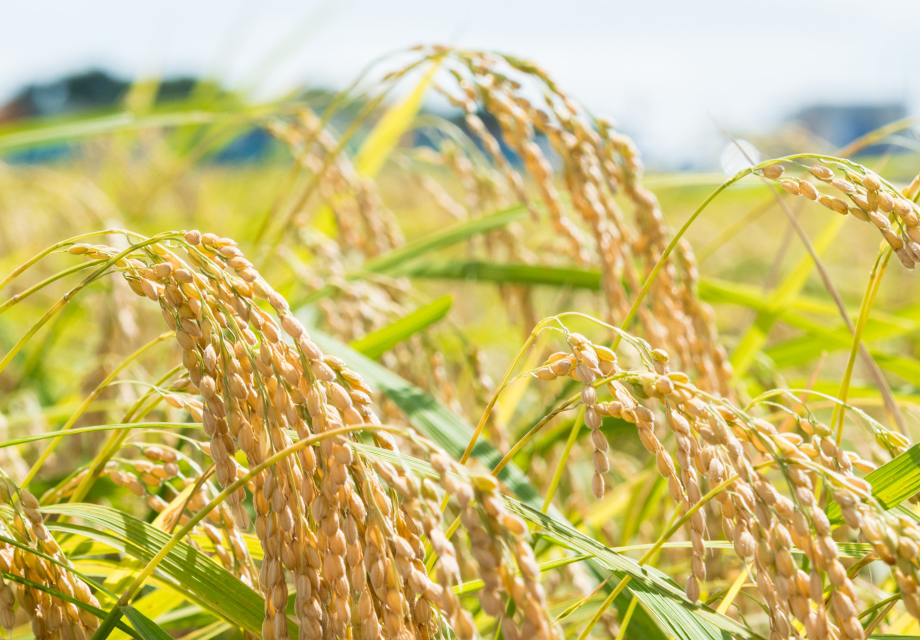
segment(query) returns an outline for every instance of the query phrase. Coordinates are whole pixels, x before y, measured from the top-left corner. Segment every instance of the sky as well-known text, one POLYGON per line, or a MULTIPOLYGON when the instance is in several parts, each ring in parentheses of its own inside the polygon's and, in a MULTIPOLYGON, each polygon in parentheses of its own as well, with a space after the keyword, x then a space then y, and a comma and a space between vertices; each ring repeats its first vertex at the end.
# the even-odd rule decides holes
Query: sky
POLYGON ((103 0, 0 0, 0 103, 26 83, 52 80, 63 74, 98 66, 128 77, 146 74, 209 73, 231 86, 252 88, 254 98, 268 97, 303 84, 343 87, 370 61, 384 53, 426 42, 499 50, 537 61, 568 91, 597 114, 607 116, 634 137, 642 150, 676 164, 716 152, 726 143, 719 126, 735 132, 770 130, 801 106, 814 103, 877 103, 904 101, 912 114, 920 108, 920 49, 915 44, 915 30, 920 21, 920 2, 887 0, 859 1, 700 1, 466 0, 449 2, 441 0, 260 0, 160 0, 150 3, 103 0))

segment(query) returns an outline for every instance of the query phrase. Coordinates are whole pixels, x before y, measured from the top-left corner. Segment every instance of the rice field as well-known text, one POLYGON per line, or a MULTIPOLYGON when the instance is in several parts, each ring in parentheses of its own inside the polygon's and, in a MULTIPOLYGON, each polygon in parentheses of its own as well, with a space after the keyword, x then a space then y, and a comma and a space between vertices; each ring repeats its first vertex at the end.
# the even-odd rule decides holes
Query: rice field
POLYGON ((917 124, 898 121, 843 148, 785 148, 733 175, 647 173, 634 140, 581 105, 535 63, 506 54, 420 46, 377 62, 344 92, 254 105, 216 94, 156 104, 148 85, 133 88, 123 109, 0 128, 0 319, 0 624, 10 638, 339 638, 816 639, 919 637, 920 454, 913 443, 920 386, 920 306, 911 296, 920 249, 920 178, 914 150, 865 153, 917 124), (219 152, 254 130, 271 138, 255 162, 223 164, 219 152), (67 159, 42 165, 16 162, 17 154, 50 146, 64 151, 67 159), (451 106, 453 118, 424 108, 431 98, 451 106))

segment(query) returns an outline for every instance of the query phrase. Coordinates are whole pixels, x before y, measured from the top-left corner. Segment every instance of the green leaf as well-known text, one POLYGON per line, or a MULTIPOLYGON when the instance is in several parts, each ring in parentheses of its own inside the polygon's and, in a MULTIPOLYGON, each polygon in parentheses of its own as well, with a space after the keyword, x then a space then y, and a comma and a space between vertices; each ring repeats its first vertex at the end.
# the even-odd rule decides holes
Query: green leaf
POLYGON ((363 271, 378 272, 388 272, 401 265, 428 253, 440 250, 472 237, 506 225, 524 216, 528 209, 523 205, 516 205, 506 209, 484 216, 455 224, 445 229, 409 243, 366 262, 363 267, 363 271))
POLYGON ((423 278, 484 281, 503 284, 507 283, 531 285, 544 285, 582 289, 599 290, 601 285, 601 275, 598 271, 573 268, 518 264, 507 264, 472 261, 465 262, 425 263, 409 265, 396 270, 395 275, 423 278))
MULTIPOLYGON (((885 509, 892 509, 908 498, 920 492, 920 442, 864 477, 871 485, 873 495, 885 509)), ((840 506, 834 502, 827 507, 827 514, 830 520, 837 522, 842 521, 840 506)))
POLYGON ((260 107, 234 112, 220 111, 216 112, 193 110, 166 111, 138 117, 128 112, 122 112, 86 117, 69 117, 62 121, 57 119, 30 121, 26 128, 12 128, 0 131, 0 152, 32 147, 39 145, 75 140, 102 134, 156 128, 190 125, 201 125, 225 122, 244 122, 253 120, 271 114, 271 108, 260 107))
POLYGON ((230 630, 230 626, 222 622, 216 622, 206 626, 187 633, 181 637, 181 640, 208 640, 220 636, 230 630))
MULTIPOLYGON (((829 330, 827 323, 810 319, 795 309, 803 309, 837 315, 836 306, 814 298, 798 297, 793 303, 779 310, 754 287, 705 278, 699 285, 699 294, 706 302, 734 304, 745 307, 805 331, 804 335, 764 349, 778 369, 783 369, 814 361, 822 352, 850 349, 852 339, 849 330, 843 325, 829 330)), ((419 278, 461 280, 532 285, 542 285, 580 289, 600 290, 601 278, 600 272, 573 268, 479 262, 460 262, 414 263, 395 268, 392 275, 419 278)), ((874 313, 868 322, 863 335, 865 341, 897 337, 920 332, 920 324, 913 319, 918 310, 911 307, 895 314, 874 313)), ((876 349, 869 349, 871 355, 882 368, 920 387, 920 362, 900 355, 884 353, 876 349)))
POLYGON ((370 333, 359 339, 351 342, 349 346, 353 349, 372 359, 376 359, 397 344, 428 327, 443 318, 452 306, 453 298, 449 295, 445 295, 424 306, 419 308, 387 326, 370 333))
POLYGON ((126 605, 119 607, 131 623, 134 628, 144 640, 172 640, 172 637, 168 634, 154 622, 130 605, 126 605))
MULTIPOLYGON (((157 588, 148 592, 134 600, 130 607, 134 613, 142 616, 147 619, 152 620, 179 608, 186 600, 184 595, 169 588, 157 588)), ((124 639, 125 635, 118 631, 113 631, 109 637, 113 640, 124 639)), ((138 625, 133 623, 132 618, 123 607, 122 612, 131 620, 134 627, 143 635, 138 625)), ((201 609, 195 606, 190 608, 199 613, 201 609)))
MULTIPOLYGON (((181 541, 158 565, 157 574, 198 605, 236 626, 258 634, 261 630, 265 600, 260 595, 209 557, 181 541)), ((49 522, 47 528, 102 542, 144 563, 148 563, 172 536, 123 512, 97 505, 77 503, 49 505, 42 510, 73 518, 78 518, 90 526, 77 525, 61 521, 49 522)), ((297 636, 296 627, 291 624, 292 635, 297 636)))
MULTIPOLYGON (((773 306, 769 299, 765 299, 758 288, 710 279, 700 282, 699 291, 704 301, 711 303, 728 303, 746 307, 766 316, 772 317, 804 331, 804 335, 762 349, 779 370, 812 362, 825 351, 849 350, 852 345, 852 335, 849 329, 841 324, 830 329, 826 322, 815 320, 795 311, 799 309, 830 313, 832 307, 834 317, 838 313, 835 306, 825 304, 814 298, 798 297, 794 303, 778 311, 773 306)), ((920 332, 920 326, 914 318, 918 311, 912 305, 895 314, 872 313, 863 332, 863 341, 887 339, 920 332)), ((920 362, 900 355, 886 353, 874 348, 868 348, 870 354, 880 367, 920 387, 920 362)))

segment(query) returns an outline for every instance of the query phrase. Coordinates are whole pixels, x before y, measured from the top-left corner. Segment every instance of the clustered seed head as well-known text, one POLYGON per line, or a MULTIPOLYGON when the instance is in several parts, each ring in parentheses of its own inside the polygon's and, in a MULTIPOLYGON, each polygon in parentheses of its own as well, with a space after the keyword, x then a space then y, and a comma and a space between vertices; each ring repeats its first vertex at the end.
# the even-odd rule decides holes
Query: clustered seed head
MULTIPOLYGON (((361 252, 367 258, 402 244, 402 235, 393 213, 384 207, 372 181, 360 176, 346 154, 339 152, 339 143, 317 115, 305 106, 300 108, 293 122, 276 122, 271 126, 272 133, 292 149, 297 159, 305 168, 318 177, 317 190, 322 202, 330 208, 335 218, 340 237, 340 246, 361 252)), ((307 218, 302 216, 293 220, 295 228, 303 227, 307 218)))
MULTIPOLYGON (((306 226, 307 216, 298 216, 290 227, 298 233, 299 239, 318 259, 307 265, 294 260, 299 279, 313 292, 326 291, 317 306, 322 315, 325 328, 333 335, 346 342, 360 338, 405 316, 412 308, 406 304, 406 283, 401 281, 383 283, 346 277, 356 264, 405 244, 394 214, 385 207, 373 181, 360 176, 346 154, 340 153, 341 144, 322 120, 308 109, 303 107, 292 121, 278 122, 272 126, 273 133, 288 146, 301 166, 315 178, 315 201, 335 216, 338 231, 335 240, 306 226)), ((437 376, 437 365, 429 361, 439 353, 423 336, 415 335, 408 342, 396 345, 381 358, 387 367, 430 392, 454 409, 461 410, 459 404, 452 401, 456 393, 452 382, 447 376, 437 376)), ((405 418, 399 411, 387 415, 391 422, 405 423, 405 418)), ((449 198, 446 194, 440 194, 442 202, 449 198)), ((434 188, 429 179, 425 185, 434 188)))
MULTIPOLYGON (((540 214, 537 203, 526 193, 524 176, 509 163, 502 148, 509 147, 521 158, 528 178, 535 184, 557 240, 540 262, 553 263, 563 258, 600 267, 607 320, 626 316, 631 303, 628 291, 636 291, 668 246, 669 234, 654 195, 642 185, 643 164, 633 141, 613 129, 609 122, 591 118, 536 65, 510 56, 435 48, 432 53, 448 66, 457 86, 454 92, 445 85, 437 85, 437 90, 462 111, 467 129, 484 148, 496 172, 504 178, 505 200, 525 203, 536 220, 540 214), (542 94, 542 105, 525 98, 515 74, 533 83, 542 94), (633 208, 632 223, 616 199, 622 195, 633 208), (571 199, 571 206, 565 205, 557 187, 560 182, 571 199), (497 127, 486 126, 483 113, 495 118, 497 127)), ((712 312, 693 292, 698 277, 692 249, 684 242, 661 271, 640 313, 640 323, 651 341, 671 346, 679 361, 697 370, 700 386, 731 397, 731 370, 714 328, 712 312)), ((442 164, 450 166, 458 154, 454 145, 447 144, 442 164)), ((506 258, 513 259, 526 255, 519 246, 510 246, 506 258)), ((526 306, 518 305, 531 328, 536 317, 526 306)))
MULTIPOLYGON (((642 185, 644 166, 634 142, 604 121, 589 116, 536 65, 514 57, 437 47, 419 49, 425 56, 386 76, 385 83, 395 82, 427 60, 436 58, 448 82, 433 82, 432 87, 463 112, 465 130, 485 152, 473 154, 448 136, 433 149, 412 152, 419 160, 448 169, 464 187, 466 202, 459 202, 426 173, 421 184, 452 217, 474 217, 518 203, 525 204, 535 222, 547 214, 554 236, 545 246, 531 247, 525 243, 528 234, 515 224, 483 234, 484 249, 494 261, 589 264, 600 268, 605 315, 609 321, 626 316, 631 303, 629 291, 637 291, 668 245, 669 233, 655 196, 642 185), (542 100, 526 98, 523 83, 533 84, 542 100), (507 158, 508 148, 521 158, 523 169, 516 168, 507 158), (533 183, 537 198, 526 185, 533 183), (623 210, 623 200, 632 213, 623 210)), ((399 243, 392 232, 373 228, 370 223, 379 219, 389 229, 391 213, 362 207, 362 198, 350 194, 374 193, 368 184, 361 183, 322 119, 305 110, 292 121, 275 125, 275 134, 287 143, 295 156, 316 178, 318 201, 331 209, 339 226, 338 243, 301 233, 314 251, 319 243, 330 259, 317 261, 329 272, 305 279, 318 287, 330 283, 329 275, 344 275, 348 251, 354 247, 367 256, 399 243)), ((695 372, 700 387, 731 398, 731 367, 717 337, 711 309, 694 293, 698 276, 692 248, 683 242, 666 261, 639 312, 639 324, 650 341, 670 348, 676 362, 695 372)), ((318 304, 334 333, 350 340, 368 331, 375 320, 366 316, 368 310, 385 310, 399 299, 379 285, 342 280, 333 282, 334 297, 318 304)), ((501 297, 529 331, 539 319, 529 287, 500 285, 501 297)), ((408 351, 384 363, 424 386, 425 377, 409 364, 432 352, 427 349, 415 353, 408 351)), ((440 397, 449 401, 451 388, 440 397)))
MULTIPOLYGON (((15 489, 6 479, 0 479, 0 503, 8 504, 13 510, 10 528, 0 523, 0 533, 24 545, 27 549, 0 541, 0 571, 63 594, 87 605, 98 608, 99 603, 86 583, 70 570, 72 566, 45 525, 37 499, 26 490, 15 489), (56 562, 52 562, 34 552, 44 554, 56 562)), ((70 639, 85 640, 92 636, 99 623, 95 615, 71 602, 24 583, 15 584, 20 607, 30 618, 34 637, 40 639, 70 639)), ((5 582, 0 576, 0 626, 9 631, 15 624, 13 581, 5 582)))
POLYGON ((571 332, 568 336, 568 342, 572 350, 570 353, 558 352, 551 355, 545 364, 534 372, 535 377, 545 380, 552 380, 561 376, 568 376, 582 384, 581 398, 586 408, 584 418, 585 423, 591 430, 591 437, 594 448, 593 461, 595 472, 592 482, 592 490, 597 499, 602 498, 605 490, 604 476, 609 470, 609 462, 607 458, 608 442, 599 429, 602 423, 602 415, 609 415, 607 405, 597 404, 597 393, 593 384, 595 380, 614 373, 619 370, 616 364, 616 355, 608 348, 593 344, 583 335, 571 332))
MULTIPOLYGON (((607 449, 597 438, 602 416, 614 416, 635 425, 642 445, 654 456, 659 473, 668 481, 669 492, 686 517, 691 545, 691 572, 686 585, 687 597, 697 601, 706 573, 706 543, 713 535, 705 506, 714 506, 724 534, 740 560, 752 563, 756 584, 768 608, 772 638, 796 637, 795 618, 812 638, 837 637, 859 639, 865 637, 857 615, 858 593, 841 560, 828 516, 817 501, 815 491, 820 479, 840 508, 844 526, 873 545, 876 555, 891 566, 909 611, 917 617, 920 529, 912 520, 886 512, 874 499, 868 482, 855 474, 874 470, 874 464, 838 446, 828 426, 806 417, 798 420, 802 433, 779 432, 771 422, 753 416, 695 387, 686 374, 669 371, 667 354, 627 335, 622 336, 639 351, 645 370, 622 369, 606 347, 597 346, 578 333, 567 337, 573 353, 556 353, 532 375, 547 381, 566 374, 584 383, 585 421, 591 429, 596 473, 592 488, 596 496, 602 493, 603 481, 598 465, 598 452, 607 449), (676 458, 661 443, 664 426, 676 442, 676 458), (792 553, 801 552, 809 559, 810 573, 801 570, 792 553), (714 492, 715 505, 702 502, 705 487, 714 492), (596 391, 605 385, 611 400, 599 401, 596 391), (769 469, 779 470, 778 479, 766 474, 769 469), (657 402, 660 414, 648 407, 657 402), (777 489, 784 483, 788 492, 777 489)), ((885 440, 903 446, 902 437, 886 432, 885 440)))
POLYGON ((900 193, 868 169, 854 163, 838 164, 839 175, 823 164, 815 164, 808 168, 813 177, 841 195, 836 196, 820 191, 817 185, 804 178, 788 178, 780 180, 785 168, 779 163, 768 165, 761 170, 763 177, 779 181, 785 191, 793 195, 806 197, 841 215, 850 215, 876 227, 905 268, 912 270, 920 259, 920 210, 914 201, 920 189, 920 175, 900 193))
MULTIPOLYGON (((286 609, 290 588, 296 589, 295 614, 302 638, 346 637, 364 638, 431 637, 444 615, 460 638, 472 638, 476 631, 469 613, 463 610, 450 587, 459 582, 459 567, 453 547, 443 533, 436 489, 386 462, 369 463, 352 448, 356 435, 331 433, 316 446, 306 447, 256 475, 249 484, 255 515, 255 531, 264 553, 255 581, 265 598, 264 640, 289 637, 286 609), (424 536, 438 555, 436 584, 426 576, 424 536)), ((340 359, 323 354, 291 312, 287 301, 267 284, 231 239, 190 231, 170 242, 149 242, 116 264, 135 292, 159 303, 165 321, 174 331, 190 381, 187 391, 201 395, 200 417, 219 485, 226 487, 243 473, 234 456, 240 449, 252 468, 297 440, 350 427, 376 428, 381 424, 371 407, 371 388, 340 359), (178 257, 180 247, 189 260, 178 257), (273 309, 277 321, 264 308, 273 309)), ((458 466, 442 462, 441 489, 456 498, 480 573, 487 578, 491 614, 504 613, 503 594, 515 601, 518 613, 503 624, 543 639, 558 636, 548 618, 536 563, 522 522, 504 510, 494 479, 469 479, 458 466)), ((131 472, 113 467, 109 475, 140 493, 160 479, 154 471, 171 456, 163 449, 146 450, 131 472)), ((220 515, 245 530, 250 525, 242 487, 232 493, 220 515)), ((108 258, 118 252, 103 246, 73 245, 71 253, 108 258)), ((379 447, 398 451, 398 441, 380 428, 372 432, 379 447)), ((214 529, 204 525, 204 532, 216 544, 224 544, 214 529)), ((196 406, 171 393, 173 406, 196 406)), ((190 509, 203 508, 204 497, 194 496, 190 509)))
MULTIPOLYGON (((506 610, 502 595, 509 594, 523 618, 519 628, 517 621, 509 615, 502 623, 502 633, 511 640, 522 638, 561 638, 548 615, 546 599, 540 580, 540 570, 529 542, 527 529, 523 520, 506 509, 500 495, 497 481, 491 476, 468 477, 464 468, 442 453, 436 453, 431 458, 432 466, 439 475, 440 487, 454 500, 461 511, 460 518, 469 536, 473 556, 478 564, 478 574, 485 584, 479 598, 484 612, 499 619, 506 610)), ((439 582, 443 585, 451 585, 459 574, 455 559, 438 569, 439 582)), ((429 537, 437 552, 452 553, 452 546, 435 531, 429 537)), ((470 614, 463 609, 446 610, 449 614, 464 618, 463 626, 472 626, 470 614)), ((449 607, 459 606, 454 600, 449 607)))

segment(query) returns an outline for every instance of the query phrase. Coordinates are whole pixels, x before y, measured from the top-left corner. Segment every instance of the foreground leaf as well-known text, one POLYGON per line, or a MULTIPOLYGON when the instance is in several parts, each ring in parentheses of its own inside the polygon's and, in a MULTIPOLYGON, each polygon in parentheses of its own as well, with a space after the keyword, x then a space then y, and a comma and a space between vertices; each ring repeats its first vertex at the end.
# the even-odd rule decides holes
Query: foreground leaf
MULTIPOLYGON (((920 492, 920 442, 864 477, 871 485, 873 495, 885 509, 892 509, 908 498, 920 492)), ((842 520, 840 506, 835 502, 828 505, 827 514, 832 521, 838 522, 842 520)))
MULTIPOLYGON (((181 541, 158 565, 157 573, 173 584, 175 588, 205 609, 236 626, 260 634, 265 602, 260 595, 209 557, 181 541)), ((60 521, 47 523, 50 530, 74 534, 104 543, 147 564, 170 539, 170 535, 125 513, 98 505, 76 503, 44 506, 44 511, 82 520, 92 526, 78 525, 60 521)), ((293 636, 298 632, 292 624, 293 636)))

